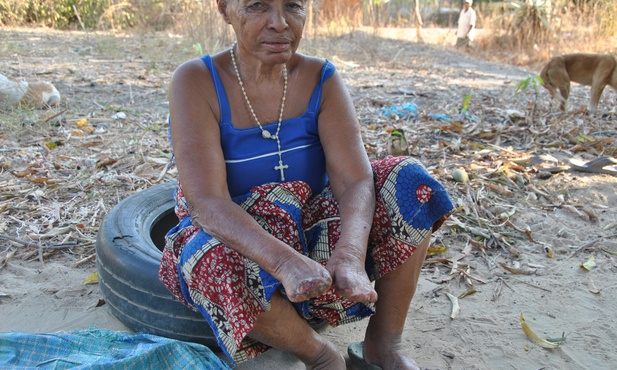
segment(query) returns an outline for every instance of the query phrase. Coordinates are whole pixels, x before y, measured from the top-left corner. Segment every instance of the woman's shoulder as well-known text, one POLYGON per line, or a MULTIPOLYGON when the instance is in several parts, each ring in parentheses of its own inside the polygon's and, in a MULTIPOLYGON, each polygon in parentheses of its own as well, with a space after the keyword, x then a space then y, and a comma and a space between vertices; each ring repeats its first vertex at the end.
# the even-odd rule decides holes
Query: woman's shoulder
POLYGON ((295 56, 301 60, 304 63, 319 65, 323 65, 325 63, 325 59, 316 56, 303 54, 304 53, 295 53, 295 56))
POLYGON ((296 53, 295 56, 297 58, 294 64, 306 72, 320 76, 325 68, 329 68, 334 69, 336 68, 326 59, 314 56, 306 55, 300 53, 296 53))
POLYGON ((185 101, 190 101, 193 99, 207 99, 212 107, 219 107, 216 103, 216 95, 215 79, 212 73, 201 58, 194 58, 179 65, 173 73, 170 84, 170 95, 177 96, 182 96, 185 101), (191 97, 188 99, 185 97, 191 97))
POLYGON ((210 74, 202 58, 195 58, 184 62, 178 66, 174 72, 174 78, 185 78, 183 77, 198 78, 207 76, 210 74))

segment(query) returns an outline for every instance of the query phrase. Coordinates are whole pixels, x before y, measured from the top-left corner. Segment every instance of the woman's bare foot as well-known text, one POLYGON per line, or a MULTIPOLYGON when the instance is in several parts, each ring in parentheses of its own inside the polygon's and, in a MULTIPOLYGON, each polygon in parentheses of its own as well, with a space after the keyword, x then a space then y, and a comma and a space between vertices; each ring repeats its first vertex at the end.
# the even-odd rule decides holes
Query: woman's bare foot
POLYGON ((353 302, 376 302, 378 296, 365 270, 364 263, 361 259, 346 251, 342 246, 334 252, 331 257, 326 266, 333 278, 333 282, 338 292, 344 297, 353 302))
POLYGON ((306 368, 308 370, 319 370, 317 369, 332 370, 340 369, 342 370, 346 369, 346 363, 344 358, 338 350, 334 344, 328 341, 323 348, 319 353, 313 360, 309 362, 305 362, 306 368))
POLYGON ((301 302, 323 294, 332 286, 332 278, 329 272, 320 264, 294 251, 290 255, 283 257, 277 265, 278 266, 272 274, 276 278, 280 281, 285 289, 285 293, 288 299, 292 302, 301 302))
POLYGON ((400 340, 382 340, 370 341, 365 340, 363 353, 365 361, 371 364, 379 366, 384 370, 421 370, 416 363, 408 354, 400 340))

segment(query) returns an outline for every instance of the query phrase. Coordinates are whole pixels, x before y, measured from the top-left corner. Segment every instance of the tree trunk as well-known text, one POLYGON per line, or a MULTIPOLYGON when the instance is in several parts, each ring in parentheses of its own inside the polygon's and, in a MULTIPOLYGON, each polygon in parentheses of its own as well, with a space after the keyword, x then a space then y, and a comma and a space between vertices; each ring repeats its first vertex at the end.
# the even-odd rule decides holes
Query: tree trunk
POLYGON ((417 41, 420 42, 424 42, 422 36, 422 29, 423 23, 420 11, 419 4, 420 0, 414 0, 414 14, 416 22, 416 33, 417 41))

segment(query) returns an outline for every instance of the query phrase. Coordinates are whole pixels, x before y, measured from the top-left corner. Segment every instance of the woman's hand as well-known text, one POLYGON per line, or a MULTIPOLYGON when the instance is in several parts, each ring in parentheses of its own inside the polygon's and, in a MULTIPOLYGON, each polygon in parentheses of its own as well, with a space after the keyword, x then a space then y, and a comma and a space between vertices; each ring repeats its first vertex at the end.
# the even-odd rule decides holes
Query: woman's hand
POLYGON ((320 264, 301 254, 290 248, 288 253, 280 253, 276 256, 278 261, 273 261, 272 275, 282 283, 287 297, 292 302, 301 302, 322 295, 331 287, 332 283, 331 273, 320 264))
POLYGON ((332 255, 326 266, 333 279, 333 283, 336 289, 342 296, 351 301, 356 302, 376 302, 378 297, 366 272, 364 266, 364 258, 357 257, 357 248, 348 248, 344 246, 338 246, 332 255))

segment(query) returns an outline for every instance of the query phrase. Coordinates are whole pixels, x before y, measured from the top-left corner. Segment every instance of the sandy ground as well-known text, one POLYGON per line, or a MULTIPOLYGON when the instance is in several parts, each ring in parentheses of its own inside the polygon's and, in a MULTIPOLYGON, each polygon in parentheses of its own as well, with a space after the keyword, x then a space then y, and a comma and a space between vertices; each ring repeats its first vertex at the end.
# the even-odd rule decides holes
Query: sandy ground
MULTIPOLYGON (((499 214, 495 207, 502 206, 502 211, 516 210, 508 220, 524 232, 509 245, 479 239, 468 229, 455 228, 455 224, 474 216, 488 191, 483 182, 488 175, 468 162, 464 164, 472 176, 467 184, 454 183, 440 167, 451 169, 453 161, 460 165, 470 156, 462 152, 455 159, 429 160, 430 167, 442 180, 462 210, 434 236, 435 246, 446 246, 448 251, 428 258, 423 270, 417 293, 410 308, 404 338, 406 347, 422 369, 613 369, 617 361, 617 319, 614 308, 617 297, 617 274, 615 226, 617 222, 617 176, 564 171, 542 181, 532 178, 536 191, 520 191, 513 195, 493 197, 490 205, 493 216, 499 214), (544 338, 566 337, 566 342, 555 349, 544 349, 531 342, 523 332, 519 319, 521 312, 535 333, 544 338), (473 288, 475 292, 459 299, 460 315, 451 319, 451 303, 446 293, 459 296, 473 288), (587 271, 580 266, 593 256, 596 266, 587 271)), ((82 284, 96 269, 92 261, 73 267, 76 256, 54 256, 41 263, 36 259, 8 259, 0 270, 0 331, 62 332, 94 326, 106 329, 130 331, 98 303, 103 297, 97 284, 82 284)), ((398 64, 391 62, 391 70, 363 68, 365 79, 357 78, 358 68, 347 62, 341 70, 349 85, 361 117, 367 119, 367 94, 376 100, 389 96, 398 84, 419 90, 415 102, 426 105, 427 113, 437 109, 439 99, 458 92, 456 85, 471 88, 485 103, 499 101, 521 111, 526 109, 528 102, 512 99, 512 85, 533 71, 486 62, 445 47, 432 47, 410 43, 390 57, 408 58, 398 64), (398 72, 404 77, 402 81, 382 76, 398 72), (404 74, 413 69, 420 75, 404 74)), ((255 360, 241 365, 237 369, 302 369, 301 364, 288 354, 272 351, 255 360)), ((337 328, 326 328, 321 331, 344 352, 348 343, 361 340, 366 321, 337 328)), ((609 102, 616 97, 611 91, 601 107, 610 113, 603 127, 614 132, 615 123, 609 102)), ((574 151, 559 150, 550 152, 557 163, 564 164, 574 151)), ((0 240, 0 261, 9 251, 25 247, 0 240)), ((477 151, 473 160, 481 164, 496 160, 489 153, 477 151)), ((2 233, 11 235, 10 213, 4 207, 2 233)), ((574 90, 573 104, 587 100, 586 89, 574 90)), ((157 103, 165 110, 164 93, 158 93, 157 103)), ((168 68, 161 77, 163 84, 171 72, 168 68)), ((15 63, 4 58, 3 68, 15 63)), ((493 239, 499 241, 504 235, 492 234, 493 239)), ((78 102, 69 92, 65 98, 78 102)), ((587 120, 576 115, 573 120, 587 120)), ((349 62, 352 57, 340 56, 349 62)))
MULTIPOLYGON (((487 266, 482 260, 471 255, 464 256, 458 247, 452 248, 451 256, 474 265, 474 275, 487 282, 477 286, 478 292, 460 300, 461 312, 458 318, 450 319, 450 303, 444 292, 459 294, 468 289, 462 284, 454 281, 446 286, 436 283, 435 273, 429 265, 425 269, 409 313, 405 339, 409 351, 423 369, 610 369, 617 359, 613 347, 617 340, 617 325, 614 318, 614 303, 617 298, 617 282, 614 258, 603 253, 596 253, 598 268, 589 273, 578 266, 587 260, 589 253, 580 253, 569 258, 575 248, 597 238, 599 248, 614 251, 617 247, 615 240, 605 240, 600 233, 590 233, 586 224, 567 212, 546 213, 535 210, 523 215, 520 221, 528 223, 539 239, 558 247, 560 252, 552 259, 547 259, 541 247, 530 245, 524 250, 526 263, 534 269, 534 274, 515 277, 487 266), (531 343, 524 335, 519 322, 519 314, 523 312, 531 327, 542 337, 559 337, 565 332, 567 342, 555 350, 543 349, 531 343), (601 292, 597 295, 590 292, 592 280, 601 292), (499 297, 494 297, 500 280, 504 282, 499 297)), ((0 291, 7 296, 0 297, 0 331, 62 332, 94 326, 112 330, 131 331, 110 314, 105 306, 96 307, 102 297, 97 285, 83 285, 82 281, 95 271, 93 267, 73 268, 60 262, 47 262, 44 266, 14 260, 0 272, 0 291)), ((575 195, 592 204, 607 206, 617 204, 616 183, 599 181, 601 183, 575 189, 575 195)), ((253 362, 243 364, 237 369, 302 369, 303 365, 289 355, 274 350, 253 362)), ((321 332, 344 351, 348 343, 361 340, 366 321, 337 328, 326 328, 321 332)))

